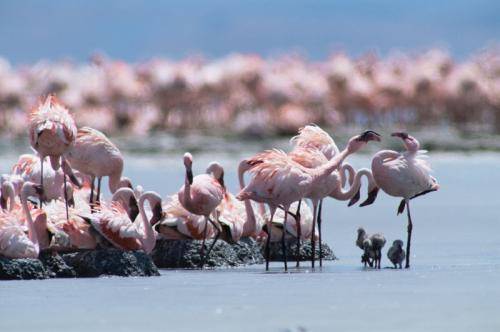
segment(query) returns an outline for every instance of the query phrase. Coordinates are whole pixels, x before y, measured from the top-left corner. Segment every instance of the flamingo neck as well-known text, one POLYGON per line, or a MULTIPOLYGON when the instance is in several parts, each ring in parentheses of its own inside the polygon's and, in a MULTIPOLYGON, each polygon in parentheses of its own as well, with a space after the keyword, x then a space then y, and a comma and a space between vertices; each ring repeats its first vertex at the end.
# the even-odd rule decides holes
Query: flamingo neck
POLYGON ((348 190, 345 190, 340 186, 333 192, 329 195, 338 200, 344 201, 352 198, 355 193, 360 190, 361 184, 361 180, 362 176, 366 176, 369 184, 369 188, 373 187, 374 183, 372 172, 366 168, 361 169, 355 174, 354 181, 350 186, 348 190))
POLYGON ((348 149, 344 149, 344 150, 330 160, 326 163, 316 168, 311 171, 314 181, 312 182, 321 182, 335 170, 338 169, 347 156, 352 153, 348 149))
POLYGON ((120 169, 119 171, 118 171, 114 173, 109 176, 109 186, 110 192, 114 194, 121 186, 121 175, 122 173, 120 169))
MULTIPOLYGON (((251 203, 249 199, 245 199, 244 204, 247 217, 246 223, 244 224, 244 228, 243 233, 246 235, 252 236, 256 235, 257 229, 258 228, 256 219, 254 211, 251 203)), ((238 170, 238 176, 240 187, 240 191, 245 187, 244 178, 244 174, 250 167, 245 160, 240 163, 238 170)))
POLYGON ((139 211, 145 232, 145 237, 141 239, 143 249, 147 254, 151 253, 155 246, 156 241, 156 237, 154 231, 150 222, 147 218, 144 207, 145 201, 147 200, 151 203, 153 196, 152 192, 147 192, 140 196, 139 203, 139 211))
POLYGON ((37 251, 39 251, 40 246, 37 232, 31 215, 30 210, 28 206, 27 197, 24 193, 21 196, 21 203, 25 217, 27 221, 28 231, 28 237, 31 242, 35 245, 37 251))
POLYGON ((184 189, 183 196, 181 203, 184 207, 186 210, 190 211, 192 210, 191 191, 191 185, 193 181, 193 176, 192 172, 191 167, 186 166, 186 172, 184 189))

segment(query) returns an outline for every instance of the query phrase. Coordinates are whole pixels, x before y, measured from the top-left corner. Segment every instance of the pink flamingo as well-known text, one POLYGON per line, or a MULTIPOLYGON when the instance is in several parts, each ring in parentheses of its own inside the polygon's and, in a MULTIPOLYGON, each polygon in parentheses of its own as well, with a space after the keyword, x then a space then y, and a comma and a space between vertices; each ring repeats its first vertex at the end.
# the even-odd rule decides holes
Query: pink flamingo
MULTIPOLYGON (((140 220, 131 220, 126 210, 120 202, 112 202, 108 204, 102 204, 99 210, 94 214, 88 214, 85 217, 91 224, 95 230, 115 247, 122 250, 144 250, 147 254, 151 253, 154 248, 156 241, 156 235, 151 224, 152 220, 148 220, 144 206, 147 200, 153 208, 161 203, 161 198, 156 194, 152 192, 146 192, 141 195, 138 203, 139 207, 140 220)), ((130 190, 133 196, 133 191, 129 188, 122 188, 126 190, 130 190)), ((158 218, 154 214, 151 218, 158 218)))
MULTIPOLYGON (((276 210, 279 206, 284 206, 285 213, 284 227, 286 230, 287 216, 291 204, 309 195, 312 189, 322 185, 332 172, 338 168, 347 156, 355 152, 372 140, 380 141, 379 135, 372 131, 367 131, 350 139, 346 149, 341 152, 326 163, 316 168, 307 168, 294 161, 285 153, 279 150, 269 150, 243 161, 239 169, 247 168, 253 175, 251 182, 241 190, 237 197, 240 201, 250 199, 261 203, 265 203, 270 207, 271 217, 268 223, 268 229, 270 233, 273 218, 276 210)), ((266 271, 269 267, 269 244, 271 236, 269 234, 266 244, 266 271)), ((287 270, 286 250, 285 237, 283 232, 282 241, 285 269, 287 270)), ((313 215, 315 220, 317 212, 314 207, 313 215)))
POLYGON ((109 188, 112 194, 122 187, 126 187, 133 188, 130 180, 122 177, 124 160, 120 151, 104 134, 97 130, 87 127, 83 127, 78 130, 75 143, 67 152, 66 156, 71 163, 72 167, 84 174, 91 177, 90 203, 94 202, 93 196, 95 179, 97 178, 97 192, 96 203, 100 202, 101 184, 102 177, 109 176, 109 188))
POLYGON ((216 222, 211 220, 210 216, 221 202, 225 193, 225 188, 223 178, 224 172, 222 166, 216 162, 212 162, 208 167, 205 174, 200 174, 193 178, 192 167, 193 160, 191 153, 185 153, 183 158, 186 170, 185 183, 178 193, 178 199, 184 208, 190 212, 205 217, 205 223, 203 240, 200 252, 201 264, 202 268, 205 260, 204 251, 205 242, 207 237, 208 221, 212 224, 216 230, 216 236, 211 246, 207 252, 207 257, 220 235, 220 227, 217 214, 215 213, 216 222))
MULTIPOLYGON (((32 154, 22 154, 12 168, 11 181, 15 181, 16 177, 23 181, 36 182, 40 177, 43 169, 44 182, 43 186, 44 192, 44 201, 51 201, 51 200, 65 197, 70 198, 67 194, 69 191, 69 186, 66 186, 66 197, 64 191, 65 186, 64 182, 65 174, 71 178, 73 183, 77 183, 81 185, 79 181, 68 164, 66 160, 62 160, 60 169, 55 170, 48 166, 48 161, 44 160, 45 165, 41 165, 40 157, 32 154)), ((19 188, 19 184, 14 187, 19 188)))
POLYGON ((413 226, 410 211, 410 200, 417 197, 439 189, 439 186, 436 179, 430 175, 431 169, 426 159, 426 151, 419 150, 420 146, 419 142, 413 137, 403 132, 392 133, 392 136, 401 138, 405 144, 406 151, 402 153, 390 150, 383 150, 378 152, 372 159, 372 172, 375 180, 378 187, 391 196, 403 198, 398 209, 398 214, 403 213, 406 204, 407 211, 408 223, 407 233, 408 232, 405 269, 410 267, 410 251, 411 235, 413 226))
POLYGON ((32 212, 28 205, 28 197, 33 196, 39 196, 43 194, 42 187, 30 182, 26 182, 23 186, 21 192, 21 201, 23 213, 27 223, 28 235, 25 232, 25 226, 20 221, 19 214, 13 211, 4 211, 0 212, 0 254, 10 258, 37 258, 40 251, 40 246, 35 225, 31 213, 32 212))
MULTIPOLYGON (((298 130, 299 134, 291 139, 294 148, 290 155, 294 161, 308 168, 314 168, 318 167, 339 154, 339 150, 331 136, 318 126, 314 125, 308 125, 298 130)), ((340 200, 355 199, 349 204, 353 204, 359 197, 360 182, 359 180, 353 188, 353 183, 355 179, 356 172, 351 165, 343 163, 341 167, 333 172, 322 185, 317 187, 312 190, 309 196, 312 202, 318 206, 318 213, 316 218, 318 226, 319 236, 319 252, 320 268, 322 265, 322 206, 323 198, 327 196, 340 200), (342 191, 346 181, 345 173, 349 174, 349 183, 351 187, 348 191, 342 191)), ((358 180, 363 176, 367 177, 369 184, 369 197, 373 196, 372 190, 374 186, 374 181, 370 171, 363 170, 359 175, 358 180)), ((312 256, 312 265, 314 268, 316 234, 315 229, 311 232, 312 256)), ((299 237, 297 239, 297 257, 299 257, 300 235, 301 230, 298 226, 299 237)), ((296 211, 300 212, 301 201, 299 201, 299 209, 296 211)), ((363 204, 367 205, 371 203, 367 200, 363 204)), ((297 212, 297 221, 301 218, 297 212)), ((299 260, 297 260, 297 266, 299 266, 299 260)), ((296 223, 300 226, 300 222, 296 223)))

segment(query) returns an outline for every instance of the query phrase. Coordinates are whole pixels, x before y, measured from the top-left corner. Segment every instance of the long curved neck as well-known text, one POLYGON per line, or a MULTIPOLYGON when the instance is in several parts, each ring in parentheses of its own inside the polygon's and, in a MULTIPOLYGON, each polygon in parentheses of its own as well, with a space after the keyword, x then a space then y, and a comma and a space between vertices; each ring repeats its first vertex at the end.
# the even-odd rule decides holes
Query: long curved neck
POLYGON ((28 231, 28 236, 31 242, 36 246, 37 250, 39 250, 39 241, 35 226, 29 209, 26 195, 22 194, 21 197, 21 202, 25 217, 27 221, 28 231))
POLYGON ((184 189, 183 198, 183 202, 180 203, 188 210, 191 210, 192 205, 191 194, 191 186, 193 179, 192 169, 190 167, 186 166, 186 172, 184 189))
MULTIPOLYGON (((247 221, 244 225, 244 234, 249 234, 254 236, 257 231, 257 223, 254 211, 251 203, 249 199, 244 200, 245 209, 247 216, 247 221)), ((240 191, 245 187, 244 178, 244 174, 251 166, 244 160, 239 164, 238 171, 238 176, 240 187, 240 191)))
POLYGON ((121 174, 122 174, 121 170, 119 170, 109 176, 109 188, 112 194, 113 192, 113 194, 120 188, 121 182, 121 174))
POLYGON ((318 167, 310 171, 310 172, 313 177, 315 181, 322 181, 328 176, 335 170, 339 168, 339 167, 345 159, 351 153, 348 149, 344 149, 344 150, 330 160, 325 164, 318 167))
POLYGON ((351 187, 353 184, 356 172, 354 168, 349 164, 347 163, 342 163, 340 174, 342 186, 343 189, 345 187, 346 181, 348 182, 351 187))
POLYGON ((139 202, 139 211, 145 232, 145 237, 141 241, 144 250, 147 254, 151 253, 154 248, 156 241, 156 237, 154 231, 150 222, 147 218, 145 211, 144 206, 146 200, 150 201, 152 197, 152 193, 148 192, 140 196, 139 202))
POLYGON ((383 150, 376 153, 372 160, 372 172, 377 172, 378 169, 383 166, 384 162, 394 159, 398 158, 400 155, 400 153, 392 150, 383 150))
POLYGON ((366 176, 369 183, 369 187, 373 187, 372 186, 374 182, 373 177, 371 170, 367 169, 368 168, 364 168, 359 170, 356 174, 354 178, 354 182, 350 185, 349 189, 345 190, 340 186, 333 192, 329 195, 338 200, 344 201, 352 198, 355 193, 360 190, 361 184, 361 180, 362 176, 366 176))

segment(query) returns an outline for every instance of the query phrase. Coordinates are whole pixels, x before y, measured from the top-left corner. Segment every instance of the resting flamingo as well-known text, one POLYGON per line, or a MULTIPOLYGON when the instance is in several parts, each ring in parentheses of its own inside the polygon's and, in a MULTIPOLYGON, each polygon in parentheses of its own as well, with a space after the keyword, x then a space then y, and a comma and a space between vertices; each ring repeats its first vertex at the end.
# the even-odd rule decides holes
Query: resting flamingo
POLYGON ((193 159, 191 153, 185 153, 183 158, 186 170, 185 183, 178 193, 178 199, 184 208, 190 212, 205 217, 204 235, 200 252, 201 264, 202 268, 205 260, 204 251, 205 242, 207 237, 208 222, 210 222, 216 230, 216 235, 212 244, 207 253, 209 255, 219 236, 221 231, 217 213, 215 213, 215 222, 210 219, 210 215, 213 214, 216 208, 220 203, 224 197, 225 189, 223 178, 224 172, 222 166, 216 162, 212 162, 207 169, 206 174, 200 174, 193 178, 192 167, 193 159))
MULTIPOLYGON (((362 134, 351 138, 346 148, 326 163, 316 168, 307 168, 294 161, 285 153, 279 150, 269 150, 241 162, 240 169, 248 169, 253 175, 250 183, 240 191, 236 198, 243 200, 250 199, 262 203, 266 203, 269 207, 271 216, 268 222, 268 231, 270 232, 273 218, 276 210, 279 206, 283 206, 285 213, 284 226, 286 230, 288 212, 291 204, 309 195, 313 188, 320 186, 324 183, 333 171, 339 168, 345 158, 349 155, 357 151, 372 140, 380 141, 379 135, 372 131, 367 131, 362 134)), ((266 243, 266 270, 269 270, 269 243, 272 235, 269 234, 266 243)), ((285 270, 287 270, 286 248, 284 232, 282 238, 282 242, 285 270)), ((313 206, 313 217, 315 222, 317 211, 313 206)))
MULTIPOLYGON (((156 206, 161 203, 161 199, 153 192, 146 192, 141 195, 138 203, 139 207, 140 220, 131 220, 128 215, 126 210, 120 202, 114 202, 101 204, 100 208, 95 214, 88 214, 84 216, 91 224, 95 230, 115 247, 122 250, 144 250, 147 254, 151 253, 154 248, 156 241, 156 235, 152 227, 151 222, 147 217, 144 206, 145 202, 148 201, 152 207, 156 206)), ((123 188, 130 191, 133 196, 133 191, 129 188, 123 188)), ((158 218, 154 214, 151 218, 158 218)))
POLYGON ((21 190, 21 201, 23 213, 26 220, 28 231, 28 236, 25 232, 25 227, 19 219, 19 214, 12 211, 4 211, 0 212, 0 254, 6 257, 13 258, 37 258, 40 251, 40 246, 38 236, 28 203, 28 197, 33 196, 41 196, 43 193, 42 186, 29 182, 25 182, 21 190))
POLYGON ((100 199, 102 177, 109 176, 109 188, 112 194, 122 187, 126 187, 133 188, 129 179, 122 177, 124 163, 122 155, 120 151, 104 134, 97 130, 89 127, 83 127, 78 130, 74 145, 67 151, 66 156, 72 167, 82 173, 91 177, 90 203, 99 203, 100 199), (97 177, 97 195, 95 201, 93 197, 95 182, 97 177))
MULTIPOLYGON (((43 183, 44 173, 43 166, 45 157, 49 157, 52 168, 57 171, 60 167, 62 158, 63 164, 63 173, 66 174, 72 168, 66 162, 62 156, 68 151, 74 143, 77 135, 77 129, 73 118, 68 111, 53 95, 49 95, 44 102, 39 104, 38 106, 31 110, 29 117, 29 134, 31 146, 38 152, 40 159, 40 184, 44 187, 43 183)), ((79 184, 75 177, 70 178, 78 187, 79 184)), ((66 178, 64 175, 64 187, 66 187, 66 178)), ((40 208, 42 205, 42 200, 40 197, 40 208)), ((66 206, 68 205, 66 196, 66 206)))
POLYGON ((413 228, 410 210, 410 200, 417 197, 439 189, 439 186, 436 179, 430 175, 431 169, 429 164, 426 159, 426 151, 419 150, 420 146, 419 142, 413 137, 403 132, 395 132, 392 136, 401 138, 405 144, 406 151, 402 153, 390 150, 385 150, 377 152, 372 160, 372 172, 375 180, 378 187, 391 196, 403 198, 398 209, 398 215, 404 211, 406 205, 408 221, 407 234, 408 232, 405 268, 410 268, 410 251, 412 228, 413 228))

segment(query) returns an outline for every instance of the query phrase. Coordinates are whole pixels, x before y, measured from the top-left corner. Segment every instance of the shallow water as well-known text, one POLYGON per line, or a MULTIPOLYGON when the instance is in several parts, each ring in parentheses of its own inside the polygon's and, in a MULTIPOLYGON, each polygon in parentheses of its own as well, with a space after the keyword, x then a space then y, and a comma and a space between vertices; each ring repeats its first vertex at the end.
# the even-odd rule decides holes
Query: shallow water
MULTIPOLYGON (((373 206, 347 208, 346 203, 330 200, 325 204, 324 237, 340 259, 314 271, 304 262, 299 270, 292 268, 290 273, 283 273, 282 264, 274 263, 270 272, 265 274, 263 266, 205 271, 163 271, 159 278, 111 278, 0 282, 0 331, 56 330, 99 331, 175 330, 262 331, 357 331, 364 329, 394 331, 406 330, 417 331, 498 331, 500 327, 499 311, 500 307, 500 225, 499 218, 500 196, 494 184, 500 183, 500 173, 496 171, 500 163, 500 154, 431 154, 431 162, 441 186, 440 191, 411 201, 414 223, 411 270, 363 270, 360 261, 361 252, 354 244, 357 227, 364 226, 368 232, 383 232, 389 242, 401 237, 406 242, 406 217, 396 215, 398 200, 381 193, 373 206)), ((152 156, 129 155, 126 173, 135 181, 141 182, 145 188, 159 191, 163 196, 176 191, 183 183, 182 153, 152 156)), ((218 159, 226 168, 226 181, 233 192, 237 187, 235 172, 237 161, 254 151, 237 154, 195 154, 194 167, 197 174, 211 159, 218 159)), ((348 160, 357 167, 369 166, 369 155, 360 155, 348 160)), ((10 160, 0 166, 0 172, 9 169, 10 160)), ((385 247, 382 265, 388 266, 385 247)))

